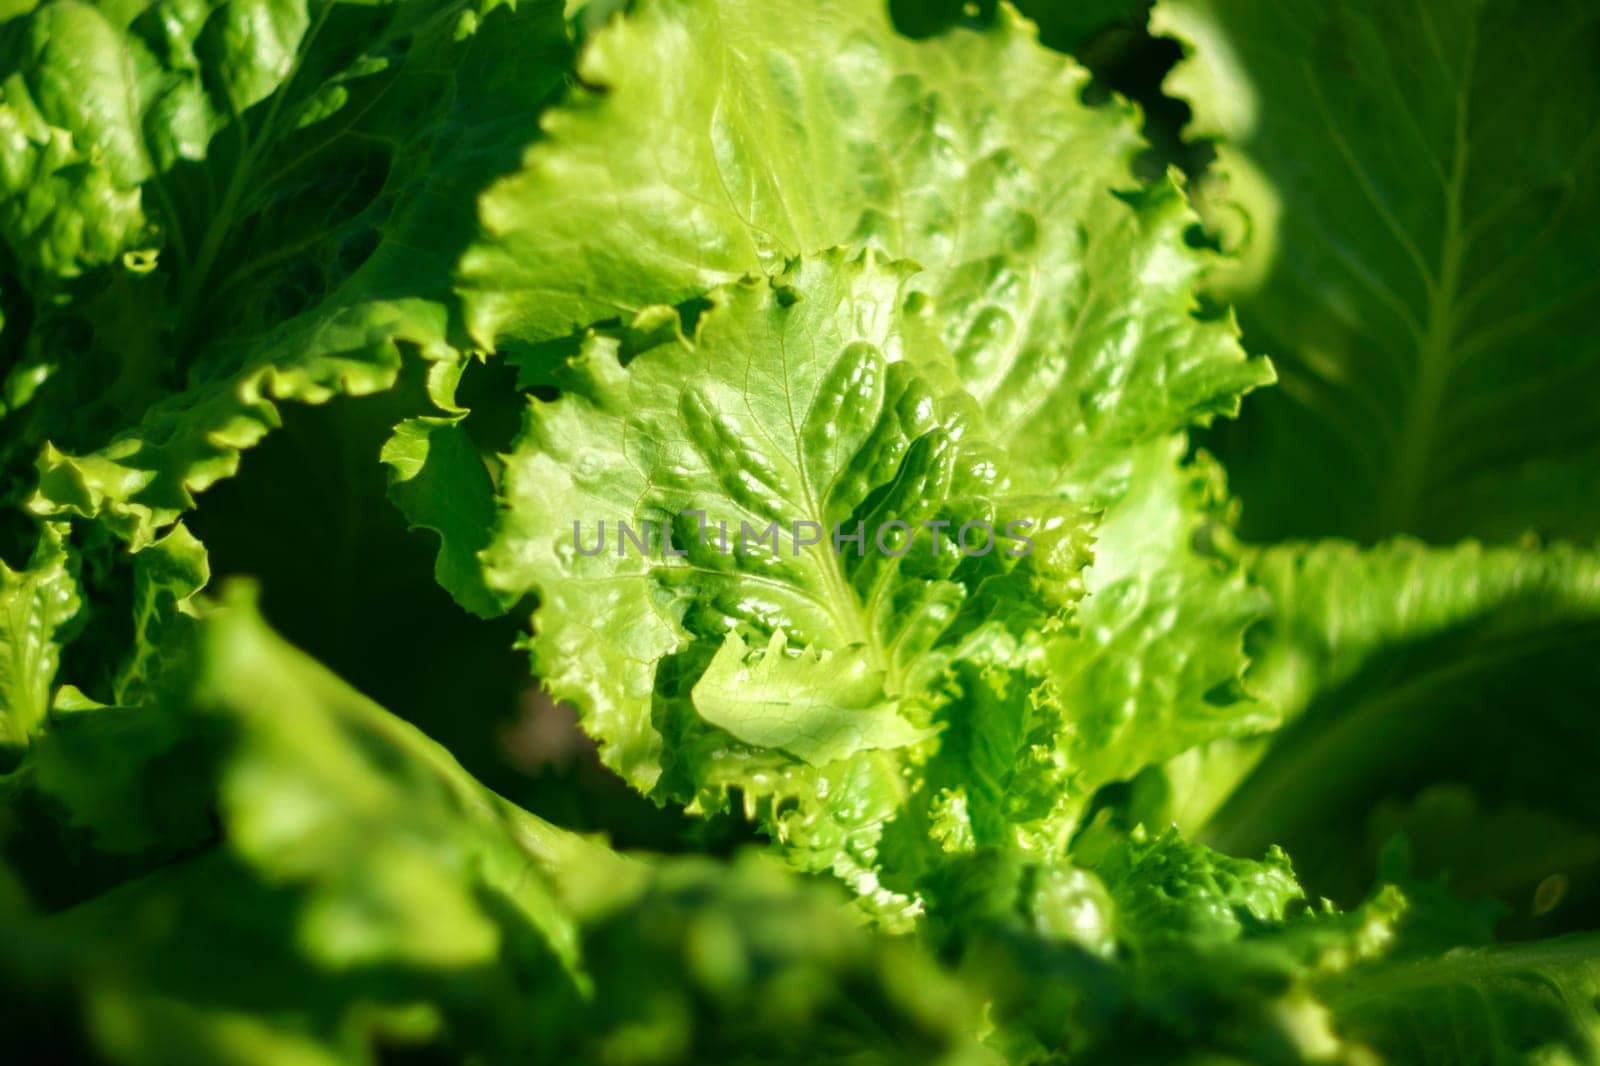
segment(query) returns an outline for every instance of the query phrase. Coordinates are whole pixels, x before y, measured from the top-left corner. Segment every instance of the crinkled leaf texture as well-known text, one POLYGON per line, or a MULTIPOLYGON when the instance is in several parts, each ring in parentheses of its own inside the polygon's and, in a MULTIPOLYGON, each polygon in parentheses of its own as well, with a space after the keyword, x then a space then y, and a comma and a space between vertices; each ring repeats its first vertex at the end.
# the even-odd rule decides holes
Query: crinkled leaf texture
MULTIPOLYGON (((8 980, 73 994, 100 1052, 117 1061, 369 1062, 398 1050, 465 1061, 989 1061, 975 1034, 1009 1060, 1329 1062, 1595 1059, 1593 938, 1490 946, 1499 911, 1366 854, 1367 835, 1399 827, 1417 855, 1458 855, 1462 820, 1520 846, 1483 892, 1518 892, 1556 915, 1511 913, 1516 935, 1543 935, 1586 899, 1577 861, 1593 843, 1596 561, 1582 550, 1238 545, 1220 467, 1187 439, 1272 375, 1194 295, 1207 270, 1246 298, 1246 326, 1288 354, 1297 401, 1325 386, 1384 395, 1346 420, 1355 475, 1317 504, 1332 515, 1365 491, 1381 504, 1369 530, 1590 532, 1581 507, 1541 511, 1593 456, 1576 410, 1594 361, 1573 327, 1593 259, 1557 222, 1588 217, 1581 108, 1541 117, 1518 158, 1484 99, 1495 85, 1561 81, 1587 104, 1582 12, 1465 5, 1448 26, 1421 12, 1164 5, 1199 51, 1178 76, 1257 227, 1242 268, 1198 248, 1181 184, 1132 180, 1137 117, 1125 104, 1085 105, 1088 76, 1005 7, 919 41, 896 32, 883 5, 824 0, 792 13, 750 0, 652 0, 584 12, 580 61, 554 4, 56 3, 0 26, 0 238, 5 247, 4 498, 41 518, 0 527, 0 728, 6 748, 0 908, 8 980), (196 498, 279 420, 278 402, 381 392, 390 495, 414 525, 438 532, 437 580, 476 615, 536 603, 528 645, 538 679, 579 709, 606 762, 654 800, 708 813, 741 803, 792 866, 837 875, 879 923, 861 925, 834 884, 804 882, 766 855, 722 862, 631 859, 561 831, 480 786, 448 752, 270 633, 242 591, 210 606, 196 498), (1329 93, 1345 55, 1391 61, 1399 88, 1329 93), (1509 452, 1476 464, 1491 416, 1559 400, 1549 420, 1516 419, 1509 452), (1255 114, 1206 86, 1247 70, 1286 99, 1255 114), (1541 70, 1471 42, 1502 29, 1507 41, 1549 40, 1541 70), (1535 343, 1558 354, 1507 388, 1505 353, 1535 343), (1316 24, 1312 62, 1289 63, 1284 26, 1316 24), (1550 193, 1551 229, 1505 254, 1550 193), (1314 106, 1372 121, 1299 129, 1314 106), (1276 145, 1292 122, 1310 155, 1276 145), (1270 193, 1307 200, 1278 219, 1270 193), (1349 831, 1328 811, 1373 813, 1349 831)), ((1306 449, 1283 449, 1280 471, 1303 478, 1306 449)), ((441 639, 438 671, 471 672, 441 639)))
MULTIPOLYGON (((199 12, 163 1, 130 9, 52 2, 6 27, 22 42, 43 40, 8 84, 6 104, 64 123, 75 144, 87 138, 157 224, 148 253, 102 266, 61 292, 45 278, 32 284, 40 311, 7 387, 21 447, 43 449, 31 507, 37 514, 99 517, 138 550, 194 505, 194 494, 236 471, 239 454, 279 424, 278 401, 315 402, 391 388, 407 352, 427 360, 430 395, 447 405, 460 341, 448 285, 456 257, 474 232, 474 195, 536 135, 538 109, 569 63, 565 24, 552 5, 449 4, 273 4, 236 0, 199 12), (126 84, 73 78, 79 48, 89 50, 95 71, 126 71, 126 84), (90 36, 71 49, 55 38, 68 22, 93 26, 90 36), (65 362, 53 345, 65 332, 80 350, 65 362)), ((37 186, 20 177, 12 196, 26 198, 37 186)))
POLYGON ((517 449, 505 462, 506 512, 487 555, 490 586, 541 597, 531 648, 536 671, 556 696, 577 704, 609 763, 640 787, 685 802, 741 787, 750 801, 771 799, 774 829, 809 860, 870 887, 878 837, 905 797, 903 766, 927 745, 949 666, 965 661, 1015 673, 1025 694, 1029 643, 1076 596, 1087 536, 1080 511, 1050 498, 1021 496, 999 475, 969 397, 959 390, 924 319, 906 306, 905 267, 836 251, 711 293, 691 339, 674 336, 620 364, 617 341, 595 335, 563 375, 564 394, 554 402, 531 401, 517 449), (765 651, 741 660, 740 627, 773 636, 765 651), (1014 521, 1028 521, 1033 551, 1003 536, 1014 521), (978 522, 971 544, 981 555, 956 550, 960 528, 978 522), (619 522, 648 542, 648 551, 623 537, 619 522), (833 541, 857 529, 868 542, 833 541))
POLYGON ((75 559, 67 544, 64 524, 52 523, 42 527, 38 541, 26 566, 17 572, 0 561, 0 745, 10 747, 23 744, 47 713, 63 643, 82 606, 75 559))
POLYGON ((1011 1061, 1242 1061, 1272 1063, 1370 1063, 1370 1051, 1347 1038, 1314 987, 1317 980, 1386 957, 1397 942, 1406 942, 1410 912, 1402 895, 1388 887, 1349 912, 1309 903, 1283 852, 1273 849, 1261 861, 1231 857, 1167 834, 1113 832, 1098 822, 1078 842, 1075 867, 1024 863, 984 850, 943 868, 931 886, 939 905, 931 909, 936 935, 965 971, 983 975, 992 995, 993 1043, 1011 1061))
POLYGON ((1172 182, 1134 190, 1130 163, 1140 144, 1131 108, 1118 104, 1093 109, 1080 102, 1089 75, 1074 63, 1037 45, 1032 26, 1003 6, 992 26, 914 42, 894 32, 884 6, 829 0, 779 27, 763 5, 742 0, 653 0, 593 37, 579 59, 580 90, 542 120, 546 136, 528 150, 520 170, 490 187, 480 206, 485 237, 467 250, 458 282, 473 335, 484 347, 533 345, 658 304, 677 304, 749 273, 779 271, 790 257, 850 243, 874 246, 925 269, 913 284, 944 309, 936 325, 967 386, 1014 447, 1015 472, 1053 483, 1107 458, 1096 446, 1122 443, 1236 410, 1240 393, 1271 379, 1265 363, 1243 358, 1227 323, 1195 318, 1192 284, 1206 262, 1182 241, 1193 216, 1172 182))
POLYGON ((1012 1061, 1041 1061, 1053 1054, 1074 1061, 1238 1061, 1269 1064, 1482 1061, 1587 1063, 1596 1053, 1593 934, 1520 945, 1489 946, 1495 907, 1463 902, 1440 883, 1416 879, 1399 857, 1383 871, 1388 883, 1345 912, 1307 895, 1282 849, 1272 848, 1259 860, 1234 857, 1182 839, 1175 833, 1115 832, 1098 822, 1077 841, 1077 869, 1020 864, 988 851, 940 871, 937 932, 964 972, 984 974, 996 1046, 1012 1061))
MULTIPOLYGON (((483 236, 465 255, 458 283, 474 337, 510 353, 527 383, 560 385, 561 399, 537 403, 504 464, 499 530, 481 557, 500 600, 536 592, 534 671, 583 714, 610 764, 657 797, 715 807, 734 788, 805 867, 834 869, 867 894, 903 902, 938 851, 999 842, 1058 852, 1095 788, 1199 740, 1262 729, 1271 718, 1241 691, 1242 632, 1260 608, 1225 549, 1228 512, 1184 458, 1183 429, 1236 409, 1239 394, 1270 379, 1270 368, 1241 354, 1229 320, 1197 316, 1193 289, 1208 260, 1182 237, 1193 221, 1174 182, 1136 188, 1128 166, 1139 144, 1129 109, 1083 105, 1084 71, 1036 45, 1026 24, 1003 8, 992 25, 913 42, 896 34, 877 5, 824 4, 780 30, 759 4, 642 3, 588 40, 572 97, 544 117, 545 136, 482 199, 483 236), (833 523, 950 521, 1032 519, 1050 535, 1027 560, 933 558, 924 533, 902 560, 821 546, 752 561, 702 549, 689 510, 737 524, 833 523), (776 730, 749 727, 794 694, 803 663, 733 662, 729 627, 747 649, 765 646, 778 630, 803 657, 854 655, 883 691, 840 700, 879 724, 843 734, 797 755, 798 718, 776 730), (1107 689, 1117 718, 1164 713, 1175 728, 1147 754, 1128 748, 1091 767, 1095 738, 1071 739, 1107 689), (615 554, 616 521, 673 525, 670 547, 688 559, 615 554), (767 681, 736 714, 722 687, 694 687, 721 648, 715 674, 767 681), (1172 669, 1170 712, 1137 698, 1142 679, 1172 669), (837 244, 914 260, 917 272, 831 251, 837 244), (1045 658, 1066 664, 1057 696, 1038 685, 1045 658), (1105 511, 1088 577, 1086 509, 1105 511), (576 521, 590 550, 599 519, 610 523, 602 553, 577 552, 576 521), (1098 588, 1074 623, 1084 580, 1098 588)), ((412 521, 448 531, 450 510, 413 496, 412 521)))
MULTIPOLYGON (((38 723, 53 684, 68 700, 135 706, 182 641, 167 634, 209 572, 204 550, 178 520, 196 506, 196 495, 237 470, 241 453, 280 425, 283 399, 312 403, 394 389, 406 415, 447 407, 461 358, 449 285, 458 253, 475 231, 475 194, 537 135, 537 112, 571 60, 566 25, 550 3, 282 4, 239 0, 216 5, 47 3, 0 26, 0 44, 17 62, 0 100, 0 122, 14 113, 95 156, 93 166, 61 161, 52 181, 90 180, 101 163, 117 171, 150 223, 140 245, 108 258, 66 260, 4 225, 7 305, 22 308, 3 335, 0 458, 5 506, 45 517, 97 597, 67 636, 91 621, 69 676, 52 678, 56 651, 30 652, 19 633, 17 670, 35 675, 8 717, 38 723), (134 584, 128 624, 110 617, 128 604, 127 582, 134 584), (108 530, 125 543, 131 559, 108 540, 108 530)), ((36 176, 6 170, 0 183, 0 212, 26 211, 42 190, 36 176)), ((48 225, 87 234, 98 224, 60 200, 48 225)), ((16 620, 42 632, 53 624, 37 604, 16 620)), ((327 453, 311 460, 337 470, 345 458, 327 453)), ((25 138, 6 142, 8 150, 31 151, 25 138)))
POLYGON ((1219 138, 1220 187, 1207 188, 1213 222, 1230 227, 1240 208, 1249 217, 1241 264, 1218 277, 1219 291, 1237 300, 1249 345, 1272 353, 1284 373, 1284 388, 1261 400, 1228 436, 1227 461, 1244 501, 1246 531, 1257 537, 1340 535, 1371 541, 1403 532, 1442 542, 1470 535, 1506 541, 1526 532, 1585 541, 1600 533, 1600 446, 1591 401, 1600 384, 1600 342, 1591 323, 1600 287, 1600 250, 1591 236, 1600 225, 1600 14, 1592 4, 1465 0, 1423 4, 1162 0, 1151 26, 1188 44, 1192 54, 1169 76, 1168 91, 1191 104, 1196 135, 1219 138))

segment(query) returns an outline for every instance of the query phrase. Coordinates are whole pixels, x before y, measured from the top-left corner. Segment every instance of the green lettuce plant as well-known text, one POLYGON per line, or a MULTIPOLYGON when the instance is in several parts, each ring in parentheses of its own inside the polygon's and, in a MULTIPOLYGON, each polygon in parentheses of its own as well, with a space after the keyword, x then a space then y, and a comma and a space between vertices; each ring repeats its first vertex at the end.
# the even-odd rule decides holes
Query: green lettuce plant
POLYGON ((1596 253, 1600 18, 1577 3, 1156 3, 1096 4, 1068 14, 998 5, 670 0, 609 3, 293 0, 0 4, 0 921, 6 1030, 24 1057, 142 1063, 590 1062, 1600 1062, 1599 558, 1594 547, 1596 253), (1148 148, 1179 101, 1192 113, 1178 170, 1148 148))

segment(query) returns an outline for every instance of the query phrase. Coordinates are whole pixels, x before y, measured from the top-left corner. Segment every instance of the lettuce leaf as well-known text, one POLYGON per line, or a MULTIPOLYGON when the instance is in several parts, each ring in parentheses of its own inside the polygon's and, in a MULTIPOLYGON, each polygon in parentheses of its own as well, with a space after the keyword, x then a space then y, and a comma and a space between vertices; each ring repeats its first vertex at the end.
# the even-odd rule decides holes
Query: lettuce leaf
POLYGON ((27 565, 16 572, 0 560, 0 697, 0 745, 10 748, 24 743, 48 710, 53 685, 67 631, 83 606, 76 571, 77 563, 61 524, 45 524, 27 565))
POLYGON ((555 402, 530 401, 518 448, 506 461, 506 510, 486 557, 490 585, 513 596, 537 591, 541 604, 530 645, 536 671, 556 696, 577 704, 609 764, 642 789, 718 807, 728 788, 797 807, 779 818, 779 832, 814 863, 870 884, 875 842, 904 788, 900 769, 932 736, 944 670, 958 661, 989 662, 995 670, 1027 670, 1024 642, 1071 602, 1086 558, 1084 517, 1071 505, 1027 496, 998 475, 972 408, 920 316, 905 307, 904 266, 833 252, 710 294, 692 339, 675 336, 620 363, 617 341, 594 335, 561 379, 565 393, 555 402), (1033 552, 1002 539, 1012 521, 1030 522, 1033 552), (970 523, 982 555, 963 556, 954 543, 970 523), (747 653, 740 627, 762 634, 766 652, 747 653), (650 546, 624 541, 619 522, 650 546), (1010 668, 996 654, 1017 650, 1010 668))
POLYGON ((91 47, 157 71, 129 86, 62 86, 74 58, 58 46, 36 52, 16 78, 54 90, 43 99, 94 116, 126 114, 125 124, 100 136, 136 146, 143 164, 124 177, 159 206, 160 239, 138 263, 107 264, 62 299, 39 283, 36 299, 49 306, 23 343, 31 387, 16 445, 43 449, 30 509, 36 513, 100 518, 138 550, 194 505, 194 495, 237 470, 238 455, 279 424, 278 401, 321 403, 338 394, 360 395, 391 388, 408 351, 432 363, 433 396, 446 404, 459 356, 449 286, 457 252, 472 236, 474 194, 537 132, 536 115, 568 63, 565 25, 550 5, 360 4, 266 5, 238 0, 208 17, 164 3, 109 14, 83 4, 50 4, 7 27, 14 36, 48 39, 57 20, 85 19, 97 26, 91 47), (116 375, 106 391, 87 352, 65 366, 49 354, 50 338, 69 328, 88 336, 87 345, 116 375), (139 303, 137 344, 131 346, 104 304, 139 303))
POLYGON ((9 963, 31 996, 64 1010, 51 989, 78 998, 93 1043, 110 1062, 170 1062, 177 1047, 194 1063, 364 1062, 393 1049, 496 1059, 555 1056, 633 1063, 750 1059, 779 1034, 788 1034, 784 1061, 812 1061, 817 1054, 914 1055, 925 1061, 974 1061, 977 1002, 909 942, 879 941, 844 915, 834 894, 799 884, 772 862, 750 856, 726 867, 703 860, 635 860, 554 827, 482 788, 439 746, 364 698, 265 628, 246 588, 234 587, 198 621, 189 670, 169 680, 161 701, 131 716, 108 707, 76 711, 36 747, 7 786, 59 802, 56 812, 98 830, 97 846, 135 844, 126 831, 130 810, 142 810, 153 840, 171 840, 214 804, 221 837, 203 828, 190 853, 45 918, 8 908, 0 924, 33 949, 9 963), (89 769, 85 754, 111 745, 141 772, 79 777, 68 789, 48 765, 89 769), (163 806, 137 802, 170 757, 180 755, 189 772, 163 778, 163 806))
MULTIPOLYGON (((1429 786, 1447 784, 1472 788, 1492 807, 1520 803, 1590 828, 1600 823, 1600 811, 1579 782, 1597 748, 1584 723, 1600 679, 1594 664, 1600 633, 1600 571, 1593 553, 1556 548, 1538 552, 1466 544, 1447 551, 1401 540, 1367 552, 1339 543, 1271 548, 1258 555, 1251 570, 1273 598, 1274 607, 1252 640, 1251 680, 1293 723, 1272 741, 1247 741, 1202 771, 1214 786, 1231 779, 1226 802, 1202 821, 1207 839, 1228 850, 1282 843, 1330 894, 1348 895, 1374 867, 1368 820, 1386 802, 1405 802, 1429 786), (1322 814, 1331 805, 1364 814, 1331 831, 1322 814)), ((1501 884, 1507 902, 1523 912, 1544 878, 1575 873, 1557 838, 1547 854, 1522 854, 1520 872, 1501 884)), ((1583 892, 1575 891, 1566 906, 1581 910, 1583 892)))
MULTIPOLYGON (((481 201, 485 237, 465 254, 459 282, 473 335, 510 353, 525 385, 559 386, 560 399, 534 402, 522 432, 495 469, 503 514, 484 558, 487 587, 501 604, 535 592, 534 672, 579 710, 610 766, 656 797, 721 810, 733 789, 803 867, 835 870, 886 913, 915 912, 915 883, 942 850, 1003 837, 1025 848, 1060 848, 1096 788, 1140 767, 1148 754, 1085 769, 1099 680, 1077 636, 1125 640, 1151 658, 1167 651, 1151 621, 1215 609, 1221 626, 1172 653, 1195 667, 1175 682, 1184 699, 1162 753, 1271 722, 1240 690, 1243 629, 1260 609, 1226 550, 1196 549, 1216 493, 1184 488, 1182 429, 1230 411, 1271 369, 1239 352, 1230 321, 1199 315, 1194 290, 1208 260, 1181 236, 1193 220, 1174 181, 1138 187, 1128 169, 1138 142, 1127 108, 1083 105, 1084 71, 1038 48, 1014 14, 915 43, 895 35, 882 12, 826 4, 785 42, 805 64, 766 44, 773 27, 745 5, 640 4, 587 41, 573 98, 545 117, 546 136, 481 201), (1032 519, 1051 541, 1016 568, 988 558, 926 562, 931 538, 918 533, 905 558, 830 559, 828 548, 752 563, 700 547, 690 512, 730 525, 867 523, 986 520, 1032 519), (649 560, 578 551, 572 529, 602 520, 671 525, 670 547, 649 560), (658 70, 700 66, 708 40, 726 65, 663 95, 658 70), (1053 117, 1050 137, 1034 137, 1017 125, 1022 94, 1053 117), (917 260, 891 278, 876 259, 828 250, 843 242, 917 260), (974 87, 968 72, 1003 59, 1015 78, 974 87), (793 100, 796 128, 765 135, 776 100, 793 100), (634 145, 661 142, 645 167, 613 167, 634 145), (1090 571, 1085 509, 1106 510, 1090 571), (793 661, 754 652, 782 635, 793 661), (822 727, 848 709, 858 732, 822 727), (1058 695, 1040 681, 1051 668, 1065 674, 1058 695), (1159 577, 1136 560, 1173 557, 1159 577), (989 764, 982 787, 967 771, 989 764)), ((479 504, 406 494, 411 521, 445 532, 443 557, 462 558, 474 533, 456 515, 479 504)), ((482 603, 473 578, 448 567, 459 602, 482 603)), ((448 439, 413 423, 403 439, 448 439)))
POLYGON ((1218 172, 1205 194, 1213 224, 1241 232, 1242 262, 1218 274, 1217 291, 1238 304, 1250 348, 1272 352, 1285 383, 1231 433, 1226 458, 1246 505, 1246 532, 1255 537, 1338 535, 1370 542, 1404 532, 1442 543, 1471 535, 1504 542, 1525 533, 1588 542, 1600 531, 1595 475, 1600 449, 1588 400, 1600 378, 1600 346, 1588 321, 1600 281, 1600 254, 1588 236, 1600 221, 1600 187, 1594 162, 1600 143, 1600 80, 1593 59, 1600 22, 1590 5, 1465 1, 1424 5, 1163 1, 1154 8, 1152 28, 1188 43, 1192 54, 1169 76, 1168 90, 1192 106, 1194 135, 1218 139, 1218 172))
MULTIPOLYGON (((752 0, 0 0, 0 1014, 13 1053, 59 1060, 366 1063, 392 1060, 674 1062, 1586 1062, 1599 1057, 1594 915, 1600 913, 1592 708, 1600 696, 1586 404, 1595 359, 1581 312, 1599 266, 1583 240, 1596 79, 1586 62, 1598 23, 1574 6, 1465 0, 1426 9, 1162 0, 1153 29, 1178 35, 1188 54, 1168 80, 1220 154, 1190 185, 1142 144, 1140 111, 1058 51, 1008 5, 818 2, 782 10, 752 0), (617 852, 557 824, 692 857, 617 852), (1283 399, 1240 399, 1287 367, 1283 399)), ((1133 28, 1144 5, 1048 12, 1050 43, 1097 48, 1086 31, 1113 18, 1139 64, 1172 44, 1133 28)))

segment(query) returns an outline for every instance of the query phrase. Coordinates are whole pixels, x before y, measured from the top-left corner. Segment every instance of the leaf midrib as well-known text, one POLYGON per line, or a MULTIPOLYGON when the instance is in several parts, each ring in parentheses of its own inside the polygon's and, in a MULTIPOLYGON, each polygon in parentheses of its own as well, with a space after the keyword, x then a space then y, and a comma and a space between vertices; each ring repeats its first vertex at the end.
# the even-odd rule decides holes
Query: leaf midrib
POLYGON ((1472 24, 1456 104, 1451 170, 1445 189, 1445 216, 1436 272, 1422 276, 1429 295, 1425 334, 1417 352, 1416 380, 1408 398, 1392 469, 1393 473, 1377 515, 1376 535, 1412 528, 1417 506, 1426 486, 1432 451, 1450 374, 1454 367, 1452 350, 1457 330, 1457 305, 1465 248, 1462 206, 1470 152, 1468 122, 1477 46, 1477 25, 1472 24))

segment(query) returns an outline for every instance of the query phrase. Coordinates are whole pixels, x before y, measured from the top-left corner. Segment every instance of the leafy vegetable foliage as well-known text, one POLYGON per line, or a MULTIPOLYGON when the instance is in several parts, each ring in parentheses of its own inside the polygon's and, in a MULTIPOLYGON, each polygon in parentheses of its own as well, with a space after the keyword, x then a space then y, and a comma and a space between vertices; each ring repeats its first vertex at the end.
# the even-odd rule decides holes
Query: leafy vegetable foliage
POLYGON ((81 989, 88 1024, 118 1061, 166 1062, 177 1045, 201 1061, 366 1061, 376 1047, 435 1044, 457 1055, 601 1057, 623 1061, 691 1060, 753 1045, 752 1036, 791 1031, 793 1061, 803 1061, 832 1040, 900 1042, 935 1060, 970 1046, 971 1005, 908 944, 879 944, 844 919, 826 893, 803 889, 754 860, 724 871, 693 860, 649 866, 557 829, 481 788, 443 749, 349 688, 266 630, 243 589, 235 589, 200 629, 192 668, 156 710, 86 709, 61 718, 13 789, 60 802, 101 848, 117 851, 186 841, 184 857, 30 928, 31 948, 14 962, 81 989), (172 764, 183 766, 181 789, 160 811, 140 807, 146 775, 172 764), (921 975, 915 987, 891 994, 879 976, 890 962, 897 975, 921 975), (87 778, 115 752, 125 764, 113 780, 87 778), (195 814, 211 804, 217 810, 221 836, 195 814), (876 996, 871 1025, 862 1030, 859 1003, 876 996))
MULTIPOLYGON (((111 200, 90 197, 81 218, 71 197, 52 197, 51 216, 11 238, 22 281, 33 298, 33 317, 7 381, 17 444, 33 448, 46 441, 31 511, 99 518, 138 549, 194 504, 193 495, 236 470, 239 455, 278 423, 278 400, 313 402, 387 389, 396 381, 402 345, 440 363, 433 372, 448 379, 453 358, 448 277, 472 224, 471 194, 531 136, 530 124, 565 64, 562 25, 545 7, 519 17, 493 5, 264 5, 244 0, 198 11, 160 3, 136 10, 50 3, 6 27, 20 59, 0 112, 32 123, 21 143, 95 142, 104 159, 88 170, 53 161, 54 173, 125 189, 141 236, 93 258, 40 244, 39 228, 83 235, 136 227, 131 216, 108 216, 111 200), (82 86, 71 77, 86 51, 107 72, 134 66, 117 84, 82 86)), ((20 212, 42 189, 19 170, 8 201, 20 212)))
MULTIPOLYGON (((1583 315, 1593 283, 1594 18, 1578 5, 1490 0, 1410 7, 1160 1, 1151 22, 1187 50, 1168 80, 1218 157, 1195 181, 1152 171, 1137 111, 1005 5, 648 0, 631 3, 30 1, 0 6, 0 924, 7 1046, 111 1062, 1200 1062, 1599 1062, 1600 811, 1592 794, 1600 632, 1588 395, 1597 355, 1583 315)), ((1049 40, 1099 64, 1145 9, 1118 1, 1042 13, 1049 40)))

